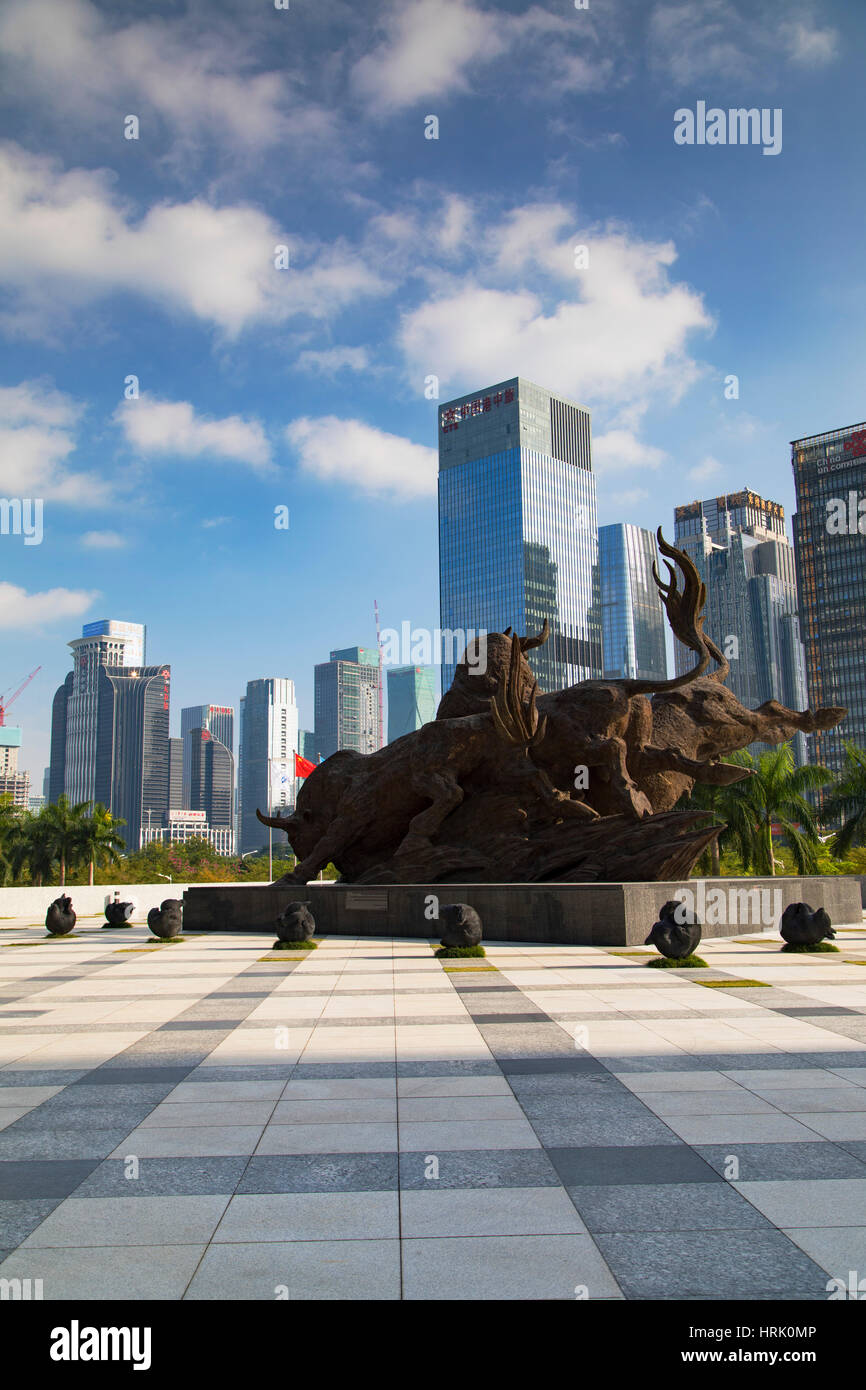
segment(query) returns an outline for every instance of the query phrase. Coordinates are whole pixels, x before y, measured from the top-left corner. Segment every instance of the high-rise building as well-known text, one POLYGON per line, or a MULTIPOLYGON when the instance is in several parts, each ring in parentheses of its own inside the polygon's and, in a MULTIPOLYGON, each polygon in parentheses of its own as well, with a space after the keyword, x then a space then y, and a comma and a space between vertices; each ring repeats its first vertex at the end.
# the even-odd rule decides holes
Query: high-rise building
POLYGON ((169 756, 170 668, 166 666, 145 666, 134 668, 119 666, 101 666, 98 670, 96 747, 94 789, 90 799, 104 803, 114 815, 127 822, 120 832, 130 852, 141 847, 143 826, 161 825, 168 810, 170 761, 169 756))
POLYGON ((548 642, 527 654, 542 691, 552 691, 602 674, 602 646, 599 607, 596 488, 591 462, 590 416, 588 410, 521 377, 446 402, 439 410, 439 523, 441 628, 443 632, 442 689, 448 690, 460 651, 449 651, 449 634, 512 629, 521 634, 537 634, 547 618, 552 632, 548 642))
POLYGON ((190 810, 205 812, 206 820, 211 828, 233 829, 234 758, 231 750, 211 733, 209 729, 202 728, 188 732, 192 753, 191 763, 190 810))
POLYGON ((313 732, 305 730, 299 730, 298 737, 298 750, 299 756, 313 763, 318 763, 319 759, 316 737, 313 732))
MULTIPOLYGON (((704 629, 729 660, 730 672, 726 683, 743 703, 753 708, 770 699, 800 710, 807 704, 803 650, 799 635, 797 590, 794 553, 785 533, 784 509, 778 503, 765 500, 746 488, 739 492, 675 508, 675 543, 692 558, 707 589, 704 629)), ((677 641, 675 647, 677 675, 694 665, 694 654, 677 641)), ((806 737, 799 733, 792 742, 797 762, 807 759, 806 737)), ((753 745, 753 751, 762 752, 763 745, 753 745)))
POLYGON ((19 772, 18 760, 22 737, 20 726, 1 725, 0 730, 0 798, 9 797, 13 805, 27 808, 30 797, 30 781, 29 772, 19 772))
POLYGON ((52 712, 51 797, 53 802, 63 790, 72 802, 95 801, 96 751, 100 670, 106 668, 144 668, 147 631, 143 625, 106 619, 83 625, 82 637, 69 643, 73 653, 73 671, 56 693, 52 712), (63 750, 63 769, 61 782, 61 743, 63 750))
POLYGON ((169 738, 169 783, 168 810, 186 809, 183 791, 183 767, 184 741, 180 738, 169 738))
POLYGON ((388 708, 388 743, 417 729, 435 718, 436 706, 435 672, 433 667, 427 666, 388 667, 387 674, 388 708))
POLYGON ((791 449, 797 504, 793 527, 800 602, 800 625, 804 645, 810 708, 835 705, 847 707, 848 714, 837 728, 811 735, 815 760, 838 772, 845 764, 845 741, 866 749, 866 423, 859 424, 792 441, 791 449))
POLYGON ((239 749, 240 761, 238 817, 238 852, 243 853, 258 849, 267 839, 267 832, 256 819, 256 808, 271 814, 283 813, 295 804, 294 755, 298 747, 298 714, 293 680, 283 678, 265 678, 248 682, 241 704, 240 739, 239 749))
POLYGON ((366 754, 376 751, 381 745, 380 710, 380 679, 378 650, 359 647, 331 651, 329 662, 316 665, 314 695, 316 748, 322 759, 341 749, 349 749, 366 754))
POLYGON ((605 679, 627 678, 657 680, 667 680, 665 616, 658 589, 654 582, 652 569, 656 556, 656 542, 652 532, 632 524, 616 523, 599 528, 599 555, 600 595, 605 679))
POLYGON ((181 709, 181 737, 184 741, 183 782, 183 800, 179 805, 188 808, 192 806, 190 798, 191 776, 192 742, 187 740, 187 735, 195 730, 204 729, 209 730, 233 755, 234 751, 234 708, 205 704, 181 709))

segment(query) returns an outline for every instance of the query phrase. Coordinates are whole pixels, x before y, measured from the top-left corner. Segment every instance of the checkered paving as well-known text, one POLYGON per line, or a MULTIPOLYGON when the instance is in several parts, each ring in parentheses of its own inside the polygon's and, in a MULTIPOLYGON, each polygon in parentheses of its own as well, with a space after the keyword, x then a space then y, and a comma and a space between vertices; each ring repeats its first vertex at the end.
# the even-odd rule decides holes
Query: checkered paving
POLYGON ((0 934, 0 1278, 42 1279, 45 1299, 766 1299, 827 1299, 827 1280, 866 1274, 866 940, 860 923, 838 934, 839 955, 784 956, 770 936, 701 943, 705 972, 648 971, 646 954, 489 942, 487 960, 439 963, 424 941, 330 938, 302 961, 267 960, 272 938, 213 935, 150 948, 144 931, 85 929, 69 942, 51 942, 23 924, 5 924, 0 934))

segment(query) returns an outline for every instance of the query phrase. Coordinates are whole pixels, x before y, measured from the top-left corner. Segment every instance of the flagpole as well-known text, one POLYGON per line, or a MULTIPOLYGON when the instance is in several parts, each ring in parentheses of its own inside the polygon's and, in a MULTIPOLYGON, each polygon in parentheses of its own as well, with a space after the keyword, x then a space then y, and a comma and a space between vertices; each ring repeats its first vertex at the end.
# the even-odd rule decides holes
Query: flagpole
MULTIPOLYGON (((272 758, 268 756, 268 799, 270 807, 269 816, 273 815, 273 806, 272 773, 271 768, 272 762, 272 758)), ((273 882, 272 851, 272 831, 273 827, 269 824, 269 882, 273 882)))

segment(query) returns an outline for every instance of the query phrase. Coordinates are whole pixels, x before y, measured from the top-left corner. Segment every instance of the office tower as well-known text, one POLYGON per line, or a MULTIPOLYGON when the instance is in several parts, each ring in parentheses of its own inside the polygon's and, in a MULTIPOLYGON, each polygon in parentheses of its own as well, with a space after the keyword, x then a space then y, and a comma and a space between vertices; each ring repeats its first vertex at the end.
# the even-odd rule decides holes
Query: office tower
POLYGON ((190 810, 203 811, 208 825, 213 828, 232 829, 233 819, 234 760, 231 750, 211 733, 209 729, 202 728, 188 733, 191 750, 190 810))
MULTIPOLYGON (((707 589, 704 629, 729 659, 730 673, 726 683, 743 703, 753 708, 770 699, 801 710, 807 703, 803 649, 799 637, 797 590, 794 553, 785 533, 784 509, 745 488, 739 492, 675 508, 675 543, 692 558, 707 589)), ((694 654, 677 641, 675 647, 677 675, 694 666, 694 654)), ((799 733, 792 742, 797 762, 807 760, 806 738, 799 733)), ((764 746, 756 743, 751 751, 760 753, 764 746)))
POLYGON ((74 673, 70 671, 62 684, 57 690, 53 699, 52 712, 48 801, 54 805, 65 789, 65 769, 68 707, 74 681, 74 673))
POLYGON ((844 743, 849 742, 866 749, 866 422, 791 442, 797 505, 793 526, 800 604, 800 627, 804 646, 810 707, 837 705, 848 708, 848 714, 837 728, 810 736, 814 760, 838 772, 845 764, 844 743))
POLYGON ((596 489, 591 463, 590 415, 585 409, 519 377, 445 403, 439 410, 439 520, 441 629, 443 633, 442 690, 449 689, 459 652, 448 634, 512 629, 519 634, 537 634, 547 618, 552 634, 547 643, 527 654, 543 692, 602 675, 602 653, 598 579, 596 489))
POLYGON ((169 810, 185 809, 186 805, 183 793, 183 771, 184 741, 180 738, 169 738, 169 785, 168 806, 169 810))
POLYGON ((208 729, 233 755, 234 749, 234 711, 232 707, 218 706, 211 704, 205 704, 181 709, 181 737, 184 741, 183 784, 183 801, 177 804, 189 808, 192 804, 190 799, 192 743, 187 743, 187 735, 197 729, 208 729))
POLYGON ((248 682, 241 709, 241 722, 238 824, 238 852, 243 853, 257 849, 267 843, 268 833, 256 818, 257 807, 264 813, 277 814, 293 808, 295 797, 294 756, 298 745, 298 714, 293 680, 284 678, 265 678, 248 682))
MULTIPOLYGON (((72 683, 66 698, 64 776, 63 789, 72 802, 95 801, 96 753, 100 670, 107 668, 129 668, 144 669, 146 630, 143 625, 106 619, 83 625, 82 637, 69 643, 73 653, 72 683)), ((55 698, 56 730, 58 738, 63 720, 62 712, 63 698, 59 690, 55 698)), ((52 739, 54 744, 55 723, 53 718, 52 739)), ((52 768, 54 764, 54 750, 52 746, 52 768)))
POLYGON ((43 802, 47 802, 49 798, 50 780, 50 767, 45 767, 43 774, 42 792, 43 802))
POLYGON ((435 718, 436 706, 435 673, 434 668, 429 666, 388 667, 387 674, 388 708, 388 743, 403 735, 418 729, 435 718))
POLYGON ((145 666, 137 668, 102 666, 98 669, 96 750, 93 800, 101 802, 127 823, 120 832, 130 853, 141 847, 143 827, 162 824, 169 807, 169 746, 170 670, 168 666, 145 666))
POLYGON ((305 730, 299 730, 298 739, 298 752, 301 757, 313 763, 318 763, 318 748, 315 733, 305 730))
POLYGON ((656 542, 652 532, 631 524, 616 523, 599 528, 599 561, 601 614, 605 679, 632 678, 658 680, 667 680, 667 664, 665 640, 665 616, 659 593, 653 579, 652 567, 656 557, 656 542))
POLYGON ((331 651, 329 662, 315 665, 315 733, 317 752, 324 759, 340 749, 349 749, 366 754, 376 751, 381 745, 379 701, 380 679, 378 650, 359 647, 331 651))
POLYGON ((21 746, 21 728, 17 726, 4 725, 0 727, 0 797, 9 797, 13 805, 26 808, 30 797, 30 781, 29 772, 20 772, 18 766, 19 751, 21 746))

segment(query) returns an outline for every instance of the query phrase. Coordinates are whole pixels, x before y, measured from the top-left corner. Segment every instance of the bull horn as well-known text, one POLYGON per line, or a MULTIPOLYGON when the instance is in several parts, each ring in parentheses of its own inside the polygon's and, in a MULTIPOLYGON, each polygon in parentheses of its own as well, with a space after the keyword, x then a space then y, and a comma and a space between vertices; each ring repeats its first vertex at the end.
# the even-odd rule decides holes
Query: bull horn
POLYGON ((545 618, 541 632, 536 636, 525 636, 519 638, 520 649, 524 653, 529 650, 536 648, 544 644, 548 639, 550 635, 550 625, 548 619, 545 618))
POLYGON ((512 636, 512 628, 510 624, 504 631, 503 636, 512 636))
POLYGON ((691 670, 680 676, 664 681, 630 679, 618 682, 628 694, 655 694, 670 691, 689 683, 701 676, 709 664, 711 653, 703 632, 703 610, 706 599, 706 588, 693 562, 685 552, 669 544, 665 539, 660 525, 656 534, 661 555, 674 560, 683 576, 683 589, 679 589, 676 570, 666 557, 664 562, 668 573, 668 581, 662 581, 655 560, 652 567, 653 578, 661 597, 673 635, 700 656, 698 662, 691 670))
POLYGON ((263 815, 257 807, 256 809, 256 818, 263 824, 279 829, 288 830, 295 817, 269 816, 263 815))

